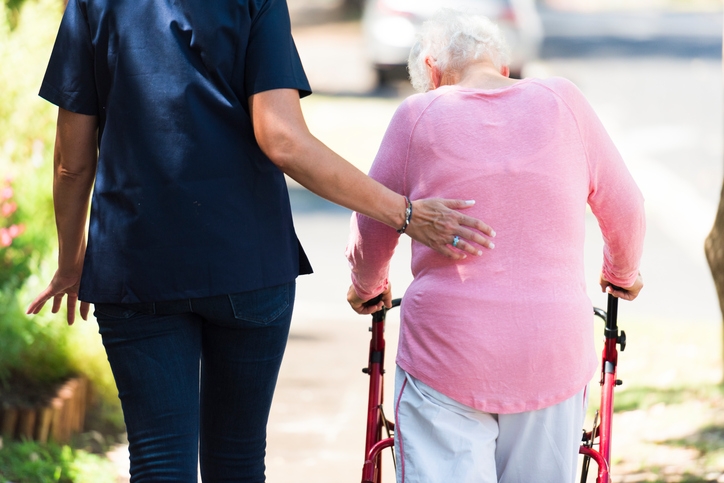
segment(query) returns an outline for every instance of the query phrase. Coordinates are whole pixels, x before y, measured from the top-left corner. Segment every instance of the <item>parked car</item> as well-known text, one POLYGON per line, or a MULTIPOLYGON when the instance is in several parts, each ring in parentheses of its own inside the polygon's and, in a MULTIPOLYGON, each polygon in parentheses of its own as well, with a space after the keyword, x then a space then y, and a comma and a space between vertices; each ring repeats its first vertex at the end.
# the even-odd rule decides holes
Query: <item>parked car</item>
POLYGON ((503 31, 511 51, 511 76, 520 78, 524 64, 537 57, 542 39, 542 25, 535 7, 535 0, 366 0, 363 10, 362 24, 368 57, 378 74, 378 79, 384 83, 389 77, 405 69, 410 50, 414 42, 417 29, 439 8, 448 7, 483 14, 499 25, 503 31))

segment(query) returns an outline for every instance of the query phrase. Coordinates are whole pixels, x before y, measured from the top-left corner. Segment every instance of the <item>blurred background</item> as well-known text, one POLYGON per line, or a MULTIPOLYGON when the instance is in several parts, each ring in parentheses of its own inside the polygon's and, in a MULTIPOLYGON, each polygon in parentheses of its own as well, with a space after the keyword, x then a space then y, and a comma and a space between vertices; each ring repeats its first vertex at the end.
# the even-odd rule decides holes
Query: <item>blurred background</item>
MULTIPOLYGON (((636 302, 620 304, 619 325, 628 334, 628 346, 619 359, 619 376, 625 384, 616 391, 613 449, 613 482, 724 482, 724 414, 722 316, 702 246, 716 215, 724 175, 722 53, 722 3, 717 0, 288 0, 295 40, 315 95, 301 100, 309 128, 322 141, 365 172, 369 169, 391 116, 402 100, 413 93, 403 67, 415 27, 440 4, 477 9, 500 22, 513 48, 514 74, 520 77, 564 76, 577 84, 591 102, 623 156, 646 198, 648 227, 642 271, 646 285, 636 302)), ((62 0, 6 0, 0 6, 0 300, 0 481, 54 481, 61 465, 76 476, 68 481, 127 481, 127 454, 114 386, 93 320, 66 329, 62 315, 26 318, 22 310, 54 270, 55 245, 50 188, 55 109, 36 96, 62 12, 62 0), (85 429, 63 448, 14 443, 4 415, 20 389, 30 393, 80 375, 90 380, 93 390, 85 429), (24 470, 26 476, 10 478, 9 468, 24 470), (50 477, 41 475, 40 464, 47 460, 50 477)), ((269 482, 302 481, 332 483, 361 481, 368 377, 360 371, 367 363, 370 319, 349 310, 345 297, 350 281, 344 252, 351 213, 319 198, 289 180, 296 229, 316 272, 300 278, 292 330, 269 425, 267 472, 269 482)), ((603 307, 606 301, 597 286, 603 244, 594 217, 587 215, 586 271, 592 303, 603 307)), ((403 236, 393 261, 391 278, 395 295, 401 297, 410 281, 409 238, 403 236)), ((395 311, 388 316, 388 370, 393 368, 398 322, 395 311)), ((393 482, 391 461, 386 456, 385 482, 393 482)), ((590 404, 591 418, 599 403, 594 391, 590 404)), ((393 401, 387 392, 388 413, 393 401)))

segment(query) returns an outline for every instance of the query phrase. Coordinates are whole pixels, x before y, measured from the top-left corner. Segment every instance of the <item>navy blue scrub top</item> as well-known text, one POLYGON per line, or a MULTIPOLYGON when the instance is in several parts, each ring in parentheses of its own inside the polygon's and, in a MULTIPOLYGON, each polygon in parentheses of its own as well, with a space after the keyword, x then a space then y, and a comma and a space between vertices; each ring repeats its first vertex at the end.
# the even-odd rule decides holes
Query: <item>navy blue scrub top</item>
POLYGON ((89 237, 79 295, 81 300, 99 303, 136 303, 218 295, 274 286, 294 280, 299 275, 312 271, 294 230, 284 174, 259 150, 249 117, 248 96, 266 90, 284 88, 298 89, 302 97, 311 91, 291 35, 288 10, 285 0, 69 0, 39 95, 66 110, 99 117, 99 161, 92 201, 89 237))

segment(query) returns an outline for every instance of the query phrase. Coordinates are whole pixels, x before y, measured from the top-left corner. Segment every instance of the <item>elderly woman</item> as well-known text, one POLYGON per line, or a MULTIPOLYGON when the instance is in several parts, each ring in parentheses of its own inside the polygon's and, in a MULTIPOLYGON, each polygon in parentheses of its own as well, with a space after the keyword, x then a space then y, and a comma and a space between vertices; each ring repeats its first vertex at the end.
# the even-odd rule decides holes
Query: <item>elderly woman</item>
MULTIPOLYGON (((638 270, 645 228, 643 198, 615 146, 589 104, 573 83, 560 78, 512 80, 508 77, 507 56, 499 29, 486 18, 445 10, 424 25, 409 58, 410 78, 420 93, 405 100, 392 119, 369 175, 411 199, 434 196, 477 200, 470 212, 496 228, 495 248, 476 256, 453 261, 413 241, 411 266, 414 278, 403 298, 395 390, 396 442, 398 483, 572 482, 575 478, 577 455, 586 404, 586 388, 596 369, 591 305, 584 280, 584 241, 586 204, 597 218, 605 240, 601 289, 627 300, 635 299, 643 284, 638 270)), ((388 266, 399 237, 393 229, 355 213, 347 254, 353 272, 348 301, 358 313, 368 313, 391 301, 388 266), (383 300, 368 307, 363 303, 381 294, 383 300)), ((456 236, 449 241, 456 250, 468 245, 456 236)))

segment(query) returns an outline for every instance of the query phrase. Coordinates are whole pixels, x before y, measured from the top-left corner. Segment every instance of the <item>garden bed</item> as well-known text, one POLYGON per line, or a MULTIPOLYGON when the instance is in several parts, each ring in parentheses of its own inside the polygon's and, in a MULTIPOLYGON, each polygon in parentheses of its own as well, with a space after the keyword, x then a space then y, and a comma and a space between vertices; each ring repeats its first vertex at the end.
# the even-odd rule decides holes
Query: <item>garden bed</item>
POLYGON ((69 442, 72 436, 79 433, 83 430, 90 393, 88 380, 83 377, 75 377, 54 388, 45 390, 29 387, 19 393, 0 393, 0 434, 4 440, 32 440, 44 443, 50 440, 63 444, 69 442))

